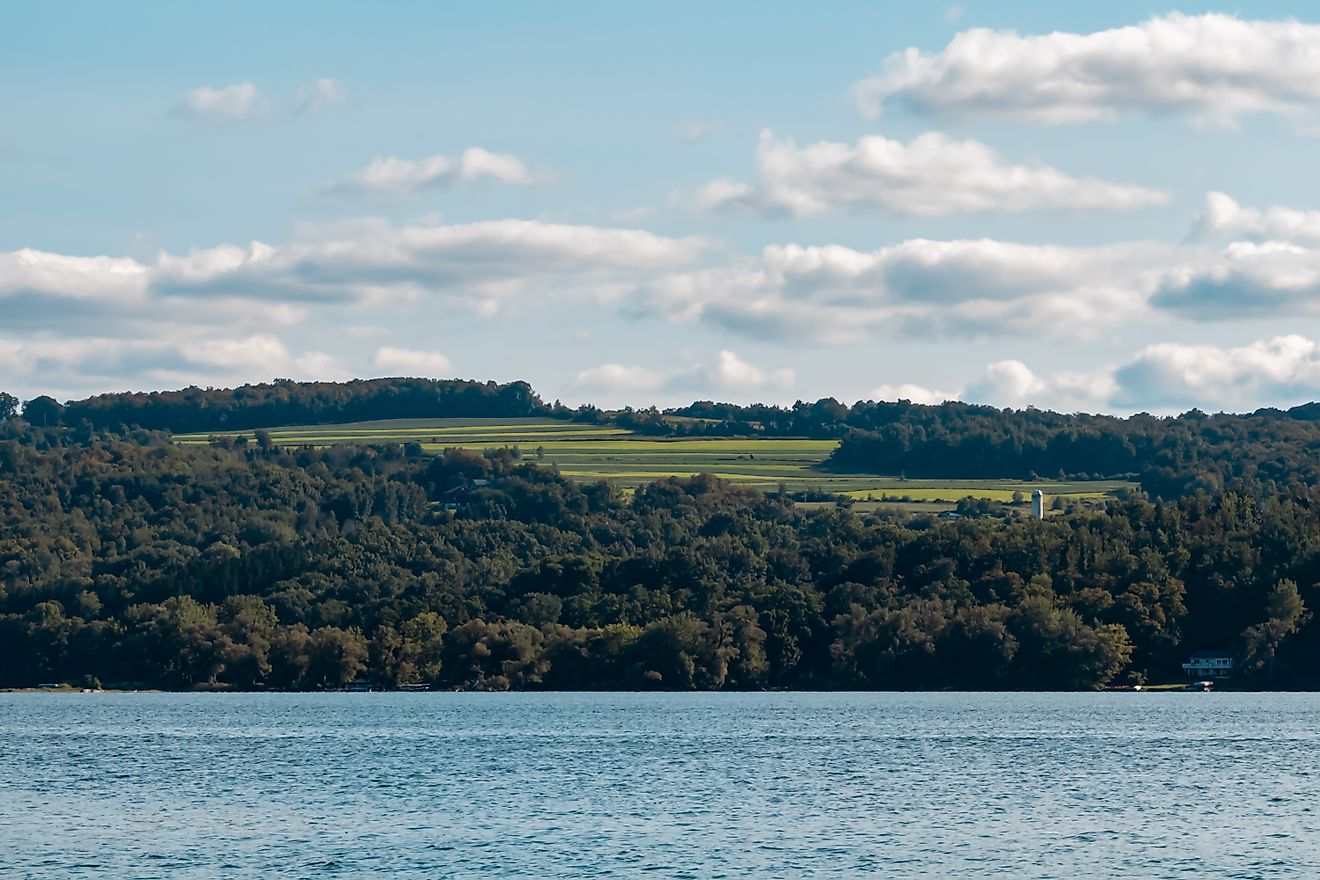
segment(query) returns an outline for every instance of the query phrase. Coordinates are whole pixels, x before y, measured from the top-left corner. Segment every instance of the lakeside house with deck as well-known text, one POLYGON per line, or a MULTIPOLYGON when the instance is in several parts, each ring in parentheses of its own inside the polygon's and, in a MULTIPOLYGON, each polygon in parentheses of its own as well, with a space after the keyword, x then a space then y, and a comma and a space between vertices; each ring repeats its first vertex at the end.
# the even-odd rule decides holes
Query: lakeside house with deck
POLYGON ((1228 651, 1205 651, 1192 654, 1190 660, 1181 665, 1188 677, 1199 679, 1220 679, 1229 677, 1233 674, 1234 662, 1233 656, 1228 651))

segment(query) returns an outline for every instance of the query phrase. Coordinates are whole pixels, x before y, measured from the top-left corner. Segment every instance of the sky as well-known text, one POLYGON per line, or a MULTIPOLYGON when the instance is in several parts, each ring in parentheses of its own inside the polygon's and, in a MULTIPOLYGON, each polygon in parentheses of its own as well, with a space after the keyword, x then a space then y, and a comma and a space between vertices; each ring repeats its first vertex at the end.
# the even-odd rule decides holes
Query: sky
POLYGON ((972 2, 947 6, 881 2, 453 3, 9 3, 0 12, 0 391, 72 399, 99 392, 399 375, 529 381, 545 399, 608 406, 680 405, 696 399, 781 403, 820 398, 942 400, 1112 413, 1248 410, 1320 399, 1320 17, 1304 3, 1255 2, 1250 6, 972 2))

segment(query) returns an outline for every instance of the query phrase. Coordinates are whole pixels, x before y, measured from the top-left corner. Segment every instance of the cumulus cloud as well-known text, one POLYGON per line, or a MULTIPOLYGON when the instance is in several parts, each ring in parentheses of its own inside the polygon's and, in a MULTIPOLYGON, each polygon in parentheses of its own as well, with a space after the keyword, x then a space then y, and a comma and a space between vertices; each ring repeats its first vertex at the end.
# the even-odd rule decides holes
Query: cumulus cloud
MULTIPOLYGON (((837 245, 776 244, 750 255, 698 238, 673 238, 640 230, 512 220, 457 224, 363 220, 300 228, 286 243, 223 244, 182 254, 159 253, 154 260, 56 254, 28 249, 0 254, 0 306, 9 334, 47 332, 67 337, 204 338, 217 326, 242 339, 323 318, 357 327, 401 306, 417 317, 467 310, 482 316, 517 315, 576 305, 633 318, 697 323, 746 338, 832 345, 892 336, 1090 339, 1115 327, 1172 314, 1200 321, 1232 320, 1241 316, 1320 314, 1320 251, 1305 244, 1310 222, 1305 213, 1276 208, 1260 211, 1214 199, 1199 225, 1230 238, 1261 237, 1222 244, 1193 240, 1179 245, 1133 242, 1087 247, 1026 244, 987 239, 941 241, 917 238, 866 251, 837 245)), ((757 367, 730 351, 678 371, 655 371, 619 362, 582 372, 582 387, 781 389, 795 384, 791 369, 757 367)), ((1105 391, 1086 377, 1035 377, 1047 385, 1033 385, 1025 365, 1000 364, 966 390, 981 398, 1012 402, 1050 394, 1054 400, 1089 401, 1105 391)), ((451 368, 439 353, 383 346, 373 367, 382 371, 445 373, 451 368)), ((945 394, 945 389, 883 387, 886 394, 945 394)))
POLYGON ((1281 206, 1273 206, 1264 210, 1245 207, 1229 196, 1220 192, 1211 192, 1206 195, 1203 211, 1194 221, 1192 235, 1193 239, 1228 239, 1261 242, 1270 241, 1320 243, 1320 211, 1304 211, 1281 206))
POLYGON ((1062 371, 1040 376, 1020 360, 1010 359, 988 364, 980 378, 962 391, 960 398, 971 403, 986 403, 999 406, 1020 407, 1031 405, 1065 411, 1091 411, 1104 408, 1115 394, 1116 386, 1111 370, 1103 369, 1091 372, 1062 371))
MULTIPOLYGON (((498 221, 461 225, 397 225, 381 221, 301 229, 297 238, 282 244, 219 245, 179 255, 160 252, 153 262, 106 256, 74 256, 27 249, 0 253, 0 333, 73 337, 194 340, 194 352, 216 352, 210 341, 219 327, 235 339, 329 318, 354 328, 401 305, 423 315, 462 309, 484 316, 580 303, 593 308, 615 302, 648 279, 689 265, 711 248, 704 240, 669 238, 641 231, 523 221, 498 221)), ((376 369, 447 373, 450 368, 437 353, 392 348, 378 352, 376 369)), ((271 355, 267 361, 291 365, 275 375, 289 375, 299 366, 296 358, 271 355)))
POLYGON ((992 240, 937 241, 917 239, 869 252, 838 246, 771 245, 759 257, 734 260, 722 267, 668 274, 642 287, 630 303, 634 315, 663 315, 675 320, 697 320, 757 337, 808 339, 823 342, 847 342, 885 331, 943 335, 976 335, 1035 331, 1047 326, 1056 334, 1082 336, 1141 312, 1159 271, 1170 264, 1171 248, 1138 243, 1090 248, 1014 244, 992 240))
POLYGON ((876 387, 867 393, 868 398, 877 401, 896 401, 905 400, 913 403, 925 405, 935 405, 946 401, 959 400, 962 393, 951 391, 942 391, 913 384, 902 384, 894 385, 884 384, 876 387))
POLYGON ((1116 404, 1139 408, 1259 406, 1268 403, 1293 404, 1320 398, 1320 344, 1299 335, 1285 335, 1237 347, 1164 343, 1148 346, 1134 360, 1114 371, 1116 404))
POLYGON ((175 116, 226 123, 244 121, 265 111, 266 101, 255 85, 249 81, 218 88, 203 86, 186 93, 172 111, 175 116))
POLYGON ((133 259, 102 256, 87 257, 62 255, 25 248, 14 252, 0 253, 0 298, 28 295, 37 295, 80 300, 100 299, 123 302, 140 298, 145 293, 149 269, 133 259))
POLYGON ((315 112, 329 105, 340 102, 343 98, 343 85, 333 78, 319 78, 313 82, 300 88, 295 96, 292 108, 293 115, 304 115, 315 112))
POLYGON ((1004 162, 995 151, 977 140, 957 140, 936 132, 926 132, 907 142, 869 135, 852 144, 822 141, 802 148, 765 130, 761 135, 756 154, 758 180, 755 185, 720 179, 704 185, 692 197, 693 206, 701 212, 747 211, 807 216, 843 208, 870 208, 917 216, 937 216, 967 212, 1014 212, 1048 209, 1071 211, 1117 211, 1162 204, 1169 199, 1166 192, 1090 178, 1077 178, 1044 164, 1015 165, 1004 162))
POLYGON ((1111 371, 1102 370, 1091 373, 1062 372, 1050 375, 1039 375, 1020 360, 1010 359, 988 364, 977 379, 958 391, 942 391, 914 384, 882 385, 869 392, 870 399, 884 401, 907 400, 914 403, 931 405, 953 400, 1015 408, 1027 406, 1047 407, 1067 411, 1091 410, 1103 407, 1113 394, 1114 386, 1111 371))
POLYGON ((1217 253, 1195 255, 1164 272, 1150 300, 1153 307, 1200 321, 1221 320, 1270 314, 1315 314, 1320 309, 1320 251, 1285 242, 1232 242, 1217 253))
POLYGON ((344 379, 351 374, 338 359, 320 351, 291 352, 281 340, 270 334, 229 337, 200 337, 181 340, 131 339, 100 337, 60 337, 41 334, 19 339, 0 337, 0 366, 5 372, 5 383, 11 387, 41 389, 36 393, 51 393, 60 398, 127 386, 160 388, 194 384, 239 383, 283 378, 306 379, 344 379))
POLYGON ((631 391, 648 391, 657 389, 663 386, 666 380, 663 373, 638 366, 615 363, 606 363, 578 372, 574 382, 575 386, 583 389, 616 392, 631 391))
MULTIPOLYGON (((221 87, 204 86, 188 91, 170 111, 176 117, 223 123, 237 123, 264 115, 272 111, 271 102, 252 82, 243 82, 221 87)), ((339 81, 327 77, 318 79, 298 89, 287 109, 291 115, 300 116, 312 113, 343 100, 343 87, 339 81)))
POLYGON ((674 239, 643 231, 513 220, 454 225, 406 225, 376 224, 275 246, 255 242, 245 247, 224 245, 176 257, 162 254, 153 273, 153 288, 176 297, 238 295, 274 301, 337 302, 445 300, 471 306, 484 314, 495 314, 504 303, 533 288, 546 295, 610 297, 658 271, 684 266, 706 250, 709 244, 699 239, 674 239))
POLYGON ((1030 370, 1024 363, 1018 360, 1005 360, 988 365, 982 378, 967 389, 963 395, 972 402, 993 402, 1002 405, 1019 406, 1039 396, 1048 389, 1047 383, 1030 370))
POLYGON ((795 371, 789 368, 764 369, 743 359, 731 351, 723 350, 712 363, 698 365, 672 382, 676 388, 689 384, 725 391, 753 391, 767 389, 790 389, 796 380, 795 371))
POLYGON ((712 361, 700 361, 680 370, 664 372, 633 365, 609 363, 581 371, 573 383, 579 388, 611 392, 664 390, 703 393, 739 393, 786 390, 792 387, 796 380, 795 371, 789 368, 765 369, 744 359, 732 351, 723 350, 712 361))
POLYGON ((392 157, 376 159, 365 168, 346 177, 327 184, 322 191, 327 195, 360 196, 365 195, 414 196, 425 191, 486 178, 509 184, 526 186, 533 182, 533 176, 523 161, 512 155, 490 152, 478 147, 470 147, 457 157, 438 155, 418 160, 409 160, 392 157))
POLYGON ((870 394, 875 399, 907 399, 917 403, 936 403, 948 398, 1007 407, 1033 406, 1064 411, 1134 411, 1175 412, 1190 408, 1251 410, 1266 405, 1287 406, 1320 398, 1320 343, 1299 335, 1286 335, 1234 347, 1167 342, 1147 346, 1125 363, 1086 372, 1037 373, 1020 360, 1006 360, 988 364, 979 378, 958 392, 939 392, 913 385, 879 387, 870 394))
POLYGON ((868 118, 878 118, 887 106, 897 104, 923 114, 951 117, 1002 116, 1048 123, 1068 123, 1114 119, 1128 111, 1184 114, 1200 120, 1231 124, 1244 115, 1260 113, 1296 114, 1312 109, 1320 100, 1320 26, 1289 20, 1251 20, 1224 14, 1186 15, 1172 12, 1134 25, 1085 34, 1061 32, 1025 36, 1011 30, 970 29, 957 34, 940 52, 928 53, 913 47, 887 56, 879 73, 855 84, 853 90, 860 109, 868 118))
POLYGON ((381 346, 376 350, 372 363, 376 369, 391 373, 411 376, 436 377, 447 375, 453 370, 450 359, 440 352, 428 350, 415 350, 393 346, 381 346))

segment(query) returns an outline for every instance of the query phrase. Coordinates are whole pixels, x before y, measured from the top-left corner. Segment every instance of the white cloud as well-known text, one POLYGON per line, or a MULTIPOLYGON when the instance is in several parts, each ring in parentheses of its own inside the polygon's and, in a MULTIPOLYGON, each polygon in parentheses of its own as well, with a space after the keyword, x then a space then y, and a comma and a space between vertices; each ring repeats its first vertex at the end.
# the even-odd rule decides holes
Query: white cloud
POLYGON ((1005 116, 1055 124, 1114 119, 1126 111, 1186 114, 1199 120, 1231 123, 1244 115, 1256 113, 1300 114, 1320 103, 1320 26, 1289 20, 1249 20, 1218 13, 1190 16, 1174 12, 1130 26, 1084 34, 1061 32, 1026 37, 1010 30, 969 29, 956 35, 943 50, 931 54, 912 47, 886 57, 881 73, 854 84, 854 95, 864 115, 877 119, 887 105, 900 104, 919 113, 950 117, 1005 116))
POLYGON ((1253 409, 1266 404, 1293 404, 1320 398, 1320 344, 1299 335, 1287 335, 1259 341, 1240 347, 1163 343, 1147 347, 1134 360, 1114 372, 1117 387, 1113 398, 1117 404, 1140 408, 1201 407, 1243 407, 1253 409))
POLYGON ((752 391, 766 389, 787 389, 792 387, 796 379, 795 371, 788 368, 766 370, 741 358, 732 351, 725 350, 720 352, 713 363, 697 366, 685 376, 680 377, 676 380, 679 385, 692 382, 723 391, 752 391))
POLYGON ((63 255, 26 248, 14 252, 0 253, 0 299, 19 296, 46 296, 65 299, 117 301, 121 303, 140 299, 145 293, 148 281, 148 268, 132 259, 103 256, 84 257, 63 255))
MULTIPOLYGON (((775 208, 752 185, 726 178, 720 178, 703 184, 695 190, 690 201, 692 207, 699 213, 715 213, 740 211, 759 212, 775 208)), ((667 207, 676 207, 681 200, 676 194, 667 207)))
MULTIPOLYGON (((203 86, 187 92, 171 110, 171 114, 180 117, 222 123, 237 123, 267 114, 271 109, 271 101, 250 81, 220 87, 203 86)), ((343 85, 333 78, 321 78, 299 88, 287 111, 294 116, 308 115, 343 99, 343 85)))
POLYGON ((704 185, 693 198, 700 211, 749 210, 806 217, 841 208, 875 208, 908 215, 935 216, 966 212, 1016 212, 1032 210, 1099 211, 1126 210, 1166 203, 1169 194, 1143 187, 1117 184, 1091 178, 1077 178, 1043 164, 1013 165, 1005 163, 991 148, 976 140, 956 140, 937 132, 925 132, 907 143, 878 136, 861 137, 854 145, 825 141, 799 148, 792 139, 777 140, 771 132, 763 131, 757 149, 758 183, 754 186, 721 179, 704 185))
POLYGON ((236 367, 252 364, 283 363, 289 359, 289 351, 278 338, 268 334, 262 334, 242 339, 225 339, 200 341, 183 349, 183 356, 190 362, 211 366, 226 367, 236 367))
POLYGON ((1232 242, 1217 253, 1192 255, 1164 272, 1151 298, 1154 307, 1197 320, 1221 320, 1268 314, 1314 314, 1320 312, 1320 251, 1285 242, 1232 242))
POLYGON ((1007 407, 1033 406, 1061 411, 1131 411, 1176 412, 1189 408, 1250 410, 1269 405, 1288 406, 1320 398, 1320 343, 1298 335, 1286 335, 1234 347, 1167 342, 1148 346, 1122 365, 1085 372, 1036 373, 1020 360, 1006 360, 988 364, 981 377, 959 392, 937 392, 914 385, 882 386, 870 393, 874 399, 908 399, 918 403, 936 403, 948 398, 1007 407))
MULTIPOLYGON (((336 358, 317 351, 289 352, 272 332, 321 324, 356 339, 365 325, 402 320, 432 322, 460 308, 484 316, 583 306, 591 310, 608 306, 648 279, 686 266, 711 248, 700 239, 672 239, 641 231, 519 221, 458 225, 397 225, 378 221, 300 229, 301 236, 285 244, 222 245, 181 255, 160 252, 152 263, 104 256, 71 256, 26 249, 0 255, 0 338, 13 340, 0 354, 0 387, 29 388, 48 377, 19 367, 21 363, 47 362, 58 353, 84 359, 81 367, 50 371, 44 390, 89 391, 128 387, 171 387, 285 377, 341 378, 349 372, 336 358), (101 339, 87 355, 74 340, 101 339), (153 340, 171 340, 170 346, 154 345, 153 340)), ((452 368, 440 353, 384 346, 355 367, 416 374, 447 375, 452 368)))
POLYGON ((457 157, 438 155, 418 160, 409 160, 392 157, 376 159, 365 168, 346 177, 328 184, 323 191, 326 195, 371 195, 412 196, 425 191, 486 178, 509 184, 526 186, 533 182, 533 176, 523 161, 509 154, 493 153, 478 147, 470 147, 457 157))
POLYGON ((0 338, 0 369, 4 370, 3 384, 33 393, 49 393, 62 399, 111 389, 180 387, 188 385, 238 384, 280 378, 332 380, 349 378, 350 373, 339 360, 319 350, 293 354, 281 340, 270 334, 229 337, 208 336, 175 341, 97 337, 59 337, 43 333, 20 339, 0 338))
POLYGON ((186 93, 173 110, 175 115, 218 122, 232 123, 242 121, 264 112, 267 103, 255 85, 249 81, 218 88, 204 86, 186 93))
POLYGON ((376 350, 372 364, 377 369, 396 374, 412 376, 435 377, 447 375, 452 371, 452 364, 449 358, 437 351, 414 350, 393 346, 381 346, 376 350))
POLYGON ((650 391, 660 388, 665 382, 664 374, 638 366, 615 363, 607 363, 578 372, 574 382, 575 386, 585 389, 614 392, 637 391, 650 391))
POLYGON ((934 405, 947 401, 960 399, 960 392, 941 391, 913 384, 904 384, 894 385, 884 384, 876 387, 867 393, 868 398, 877 401, 896 401, 905 400, 915 404, 934 405))
POLYGON ((723 350, 711 362, 699 361, 685 368, 667 373, 633 365, 609 363, 581 371, 573 383, 579 388, 611 392, 664 390, 707 394, 714 392, 735 394, 753 392, 787 390, 795 384, 796 372, 790 368, 765 369, 746 360, 731 351, 723 350))
POLYGON ((343 99, 343 85, 333 78, 320 78, 309 84, 300 88, 295 96, 292 108, 293 115, 303 115, 315 112, 329 105, 337 103, 343 99))
POLYGON ((157 291, 178 296, 238 295, 260 300, 292 302, 378 302, 445 300, 491 315, 521 295, 536 291, 539 299, 547 296, 613 298, 658 271, 685 266, 709 248, 699 239, 673 239, 643 231, 513 220, 456 225, 372 225, 275 246, 255 242, 246 247, 224 245, 178 257, 161 254, 152 281, 157 291))
POLYGON ((1096 411, 1106 407, 1117 390, 1111 369, 1102 369, 1091 372, 1062 371, 1044 375, 1037 374, 1020 360, 1010 359, 987 364, 981 377, 962 391, 959 398, 968 402, 1020 408, 1028 405, 1068 412, 1075 411, 1096 411))
POLYGON ((1048 390, 1048 384, 1029 369, 1023 362, 1016 360, 1005 360, 987 365, 983 377, 964 392, 964 398, 974 402, 992 402, 998 405, 1019 406, 1039 397, 1048 390))
POLYGON ((1173 248, 1138 243, 1088 248, 1016 244, 991 240, 937 241, 917 239, 869 252, 838 246, 771 245, 757 258, 736 259, 719 268, 669 273, 643 286, 630 303, 633 314, 701 321, 756 337, 807 339, 822 342, 846 342, 885 332, 904 332, 931 335, 974 335, 1036 332, 1047 326, 1052 334, 1082 337, 1142 312, 1159 273, 1173 259, 1173 248))
POLYGON ((1264 210, 1243 207, 1229 196, 1220 192, 1207 193, 1203 211, 1194 222, 1192 234, 1195 239, 1232 239, 1236 240, 1320 243, 1320 211, 1304 211, 1276 205, 1264 210))
MULTIPOLYGON (((1200 224, 1206 236, 1262 240, 1173 245, 1133 242, 1097 247, 1025 244, 993 240, 909 240, 867 251, 835 245, 774 244, 751 256, 698 238, 673 238, 639 230, 512 220, 459 224, 395 224, 380 218, 301 227, 287 243, 223 244, 182 254, 159 253, 153 261, 105 256, 71 256, 28 249, 0 254, 0 334, 71 338, 170 339, 191 346, 175 358, 178 375, 237 370, 241 363, 283 364, 276 374, 312 371, 317 352, 280 352, 275 334, 313 321, 332 322, 346 335, 362 326, 389 326, 391 314, 427 322, 463 309, 484 317, 542 314, 572 306, 624 316, 696 323, 745 337, 832 345, 893 336, 1046 338, 1085 341, 1109 330, 1173 314, 1203 322, 1259 315, 1320 315, 1320 248, 1301 243, 1310 235, 1310 213, 1280 208, 1254 210, 1214 195, 1200 224)), ((759 366, 729 351, 683 368, 656 370, 619 361, 581 372, 581 387, 748 392, 781 390, 796 386, 791 368, 759 366)), ((1036 375, 1020 362, 1001 362, 965 390, 970 396, 1006 404, 1044 399, 1082 409, 1107 394, 1104 375, 1036 375)), ((386 346, 384 336, 371 343, 376 370, 446 374, 452 368, 440 353, 386 346)), ((918 384, 881 386, 885 396, 947 393, 918 384)))

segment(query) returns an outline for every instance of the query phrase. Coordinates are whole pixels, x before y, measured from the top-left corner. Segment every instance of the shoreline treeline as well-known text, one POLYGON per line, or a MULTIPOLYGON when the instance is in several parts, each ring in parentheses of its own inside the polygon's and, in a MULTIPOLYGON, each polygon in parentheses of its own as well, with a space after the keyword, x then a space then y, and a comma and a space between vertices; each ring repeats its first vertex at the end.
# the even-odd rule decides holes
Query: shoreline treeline
POLYGON ((1320 492, 1297 483, 1273 492, 1196 492, 1173 500, 1117 499, 1103 511, 1079 511, 1040 522, 983 516, 952 521, 830 509, 815 511, 706 477, 659 481, 626 498, 605 484, 575 484, 499 450, 484 455, 454 450, 432 459, 402 447, 280 448, 265 441, 179 448, 165 434, 140 429, 40 428, 9 418, 0 434, 0 686, 63 681, 147 686, 318 689, 360 683, 496 689, 935 688, 1091 689, 1113 681, 1176 679, 1188 652, 1224 648, 1238 655, 1245 680, 1261 686, 1320 687, 1320 627, 1306 609, 1320 602, 1320 492))

